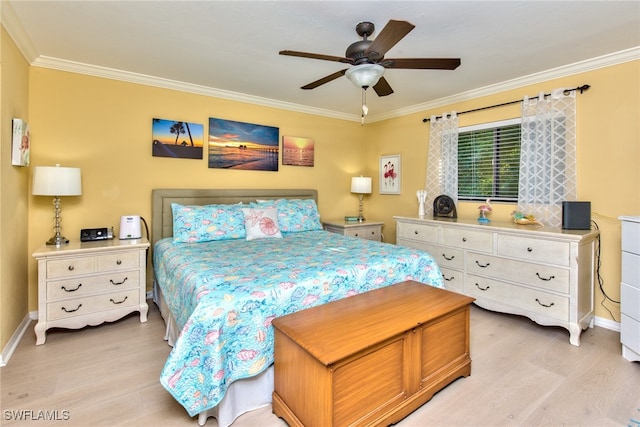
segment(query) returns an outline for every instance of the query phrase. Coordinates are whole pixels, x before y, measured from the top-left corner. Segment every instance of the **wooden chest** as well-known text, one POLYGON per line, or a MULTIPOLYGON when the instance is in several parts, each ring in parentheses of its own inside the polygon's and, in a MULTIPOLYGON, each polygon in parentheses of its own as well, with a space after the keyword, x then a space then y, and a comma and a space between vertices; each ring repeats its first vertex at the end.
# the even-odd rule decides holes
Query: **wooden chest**
POLYGON ((471 363, 469 348, 469 307, 473 298, 413 281, 407 281, 274 319, 275 337, 275 377, 273 399, 273 412, 292 426, 386 425, 397 422, 429 400, 435 393, 459 377, 470 375, 471 363))

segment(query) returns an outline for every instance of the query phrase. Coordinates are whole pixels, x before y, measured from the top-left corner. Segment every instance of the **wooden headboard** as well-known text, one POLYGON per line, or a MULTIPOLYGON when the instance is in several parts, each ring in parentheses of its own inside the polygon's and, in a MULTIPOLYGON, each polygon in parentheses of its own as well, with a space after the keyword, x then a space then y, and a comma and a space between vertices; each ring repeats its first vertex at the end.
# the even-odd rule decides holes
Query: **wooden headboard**
POLYGON ((165 237, 173 236, 173 218, 171 204, 176 203, 187 205, 230 204, 254 202, 258 199, 278 199, 282 198, 295 199, 313 199, 317 202, 317 190, 313 189, 153 189, 152 194, 152 244, 165 237))

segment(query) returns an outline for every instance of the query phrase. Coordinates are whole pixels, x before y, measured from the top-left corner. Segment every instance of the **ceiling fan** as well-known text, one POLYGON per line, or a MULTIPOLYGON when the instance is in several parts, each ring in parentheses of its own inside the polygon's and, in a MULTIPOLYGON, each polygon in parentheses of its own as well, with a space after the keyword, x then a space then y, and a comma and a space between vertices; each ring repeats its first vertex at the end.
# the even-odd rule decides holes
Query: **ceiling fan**
POLYGON ((373 41, 367 39, 375 30, 374 24, 370 22, 362 22, 356 25, 356 33, 364 39, 350 44, 343 57, 288 50, 283 50, 278 53, 283 55, 347 63, 354 67, 341 70, 301 87, 301 89, 313 89, 345 75, 357 86, 366 90, 371 85, 379 97, 392 94, 393 90, 387 81, 382 75, 386 68, 395 69, 432 69, 455 70, 461 63, 459 58, 384 58, 385 53, 394 46, 416 26, 406 21, 390 20, 373 41))

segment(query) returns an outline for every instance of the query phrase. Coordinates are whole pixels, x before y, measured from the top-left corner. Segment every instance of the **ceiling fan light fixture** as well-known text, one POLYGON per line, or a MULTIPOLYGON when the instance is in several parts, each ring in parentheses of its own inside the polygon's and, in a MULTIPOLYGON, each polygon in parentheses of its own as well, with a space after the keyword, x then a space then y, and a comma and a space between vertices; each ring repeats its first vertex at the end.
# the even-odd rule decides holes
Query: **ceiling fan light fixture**
POLYGON ((353 84, 359 88, 370 87, 375 85, 382 76, 384 72, 384 67, 378 64, 361 64, 352 67, 346 71, 345 75, 353 84))

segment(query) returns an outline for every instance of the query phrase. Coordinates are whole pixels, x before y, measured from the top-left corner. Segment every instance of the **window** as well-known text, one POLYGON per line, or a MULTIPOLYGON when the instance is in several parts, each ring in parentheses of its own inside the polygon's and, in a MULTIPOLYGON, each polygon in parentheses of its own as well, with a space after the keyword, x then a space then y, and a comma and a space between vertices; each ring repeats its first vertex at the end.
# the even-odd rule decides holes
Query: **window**
POLYGON ((480 125, 460 128, 458 138, 458 200, 483 200, 490 198, 494 201, 517 202, 518 198, 518 188, 520 157, 521 127, 519 119, 490 123, 480 125))

